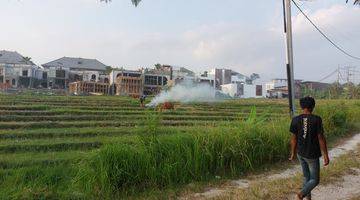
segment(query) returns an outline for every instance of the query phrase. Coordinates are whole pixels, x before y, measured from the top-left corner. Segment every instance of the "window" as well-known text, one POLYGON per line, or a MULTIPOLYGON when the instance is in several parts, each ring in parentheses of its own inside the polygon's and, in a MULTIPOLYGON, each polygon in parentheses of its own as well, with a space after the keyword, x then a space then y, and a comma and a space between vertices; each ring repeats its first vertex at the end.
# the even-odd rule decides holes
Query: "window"
POLYGON ((262 96, 262 85, 256 85, 256 96, 262 96))
POLYGON ((243 96, 244 94, 244 85, 242 84, 237 84, 237 96, 243 96))
POLYGON ((56 77, 59 78, 65 78, 65 70, 56 70, 56 77))
POLYGON ((16 85, 16 80, 14 79, 12 79, 12 84, 13 86, 16 85))
POLYGON ((91 80, 95 81, 96 79, 96 75, 94 73, 91 77, 91 80))
POLYGON ((148 85, 158 85, 158 77, 156 76, 146 76, 145 79, 145 84, 148 85))
POLYGON ((43 72, 42 79, 47 79, 47 72, 43 72))
POLYGON ((22 76, 27 77, 28 75, 28 70, 23 70, 22 72, 22 76))

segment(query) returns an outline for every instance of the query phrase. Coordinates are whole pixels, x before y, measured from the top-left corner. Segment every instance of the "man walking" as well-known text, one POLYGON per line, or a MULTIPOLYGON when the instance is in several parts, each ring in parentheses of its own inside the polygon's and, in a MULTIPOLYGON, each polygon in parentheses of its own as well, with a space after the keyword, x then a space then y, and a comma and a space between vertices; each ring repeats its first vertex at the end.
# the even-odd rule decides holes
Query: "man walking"
POLYGON ((312 114, 315 107, 315 102, 314 98, 310 97, 305 97, 300 100, 300 105, 302 109, 302 114, 293 118, 290 127, 290 132, 292 133, 291 142, 291 155, 289 160, 294 160, 297 156, 300 162, 302 168, 304 179, 303 187, 301 191, 297 195, 297 199, 304 199, 311 200, 311 191, 319 184, 320 178, 320 164, 319 159, 322 155, 321 150, 323 154, 324 164, 326 167, 329 163, 329 158, 327 148, 326 140, 324 136, 324 131, 321 117, 312 114))

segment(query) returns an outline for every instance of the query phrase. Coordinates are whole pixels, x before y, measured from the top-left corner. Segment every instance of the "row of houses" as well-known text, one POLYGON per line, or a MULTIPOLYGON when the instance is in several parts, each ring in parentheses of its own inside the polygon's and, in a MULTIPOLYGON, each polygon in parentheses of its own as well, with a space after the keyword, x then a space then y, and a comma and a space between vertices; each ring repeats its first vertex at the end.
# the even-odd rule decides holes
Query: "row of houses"
MULTIPOLYGON (((16 52, 2 50, 0 53, 0 89, 35 88, 64 89, 73 94, 82 94, 93 93, 113 95, 127 95, 136 97, 143 94, 148 95, 156 94, 166 87, 170 87, 183 82, 191 82, 195 84, 207 84, 226 95, 235 98, 262 98, 266 97, 275 98, 283 98, 287 96, 287 79, 275 79, 268 83, 261 83, 259 74, 253 74, 249 76, 239 73, 230 69, 216 68, 198 74, 186 68, 167 65, 156 64, 154 68, 141 68, 137 70, 128 70, 121 68, 112 68, 95 59, 64 57, 49 62, 39 66, 33 63, 30 58, 23 56, 16 52)), ((302 81, 297 79, 295 84, 299 85, 302 81)), ((300 90, 294 93, 299 94, 300 90)))
POLYGON ((234 97, 262 97, 263 95, 259 85, 255 86, 251 79, 239 73, 226 69, 214 69, 201 74, 197 74, 190 70, 183 67, 177 67, 166 65, 157 65, 154 69, 144 68, 136 70, 128 70, 121 68, 112 68, 95 59, 63 57, 38 66, 27 57, 23 56, 17 52, 1 50, 0 53, 0 86, 2 89, 33 88, 65 89, 75 94, 90 93, 98 93, 120 95, 138 96, 144 94, 149 95, 159 93, 161 89, 178 84, 184 81, 191 81, 195 83, 206 83, 218 90, 221 90, 227 94, 234 97))
POLYGON ((102 81, 106 81, 106 68, 107 66, 95 59, 88 59, 64 57, 39 66, 33 63, 30 58, 23 56, 17 52, 14 52, 2 50, 0 53, 0 83, 3 88, 37 88, 41 87, 48 88, 53 88, 66 89, 70 82, 79 81, 91 81, 95 82, 102 81))

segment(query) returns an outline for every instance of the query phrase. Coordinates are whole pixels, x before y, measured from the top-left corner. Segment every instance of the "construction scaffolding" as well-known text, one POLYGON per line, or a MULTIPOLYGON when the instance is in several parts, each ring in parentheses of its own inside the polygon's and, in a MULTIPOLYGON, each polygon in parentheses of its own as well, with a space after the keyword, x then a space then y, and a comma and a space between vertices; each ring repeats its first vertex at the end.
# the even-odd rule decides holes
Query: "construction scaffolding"
POLYGON ((119 75, 116 79, 116 85, 115 83, 116 89, 116 95, 122 95, 131 96, 136 98, 141 96, 143 94, 143 90, 144 86, 143 83, 143 79, 140 75, 140 77, 135 77, 119 75))
POLYGON ((110 84, 106 83, 89 82, 81 81, 77 81, 79 82, 74 82, 69 84, 69 92, 72 94, 78 95, 81 94, 99 94, 108 95, 110 92, 110 84))

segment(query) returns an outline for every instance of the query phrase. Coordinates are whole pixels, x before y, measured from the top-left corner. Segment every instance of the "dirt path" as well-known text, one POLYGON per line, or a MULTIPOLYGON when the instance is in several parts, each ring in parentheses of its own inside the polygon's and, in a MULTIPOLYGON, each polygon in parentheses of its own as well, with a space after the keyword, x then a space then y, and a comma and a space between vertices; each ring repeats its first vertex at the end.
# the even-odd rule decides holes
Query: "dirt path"
POLYGON ((320 200, 330 200, 328 199, 337 200, 343 200, 350 199, 355 197, 359 197, 360 200, 360 169, 353 169, 353 174, 350 174, 342 177, 343 180, 339 182, 332 184, 324 186, 320 186, 316 188, 313 192, 313 199, 320 200))
MULTIPOLYGON (((283 171, 279 173, 269 175, 267 174, 261 174, 254 177, 250 177, 247 179, 242 179, 230 181, 230 185, 223 188, 212 188, 202 193, 195 194, 190 197, 184 197, 180 199, 207 199, 214 198, 220 196, 226 192, 230 189, 244 189, 248 188, 251 181, 261 178, 262 179, 273 180, 289 178, 302 171, 298 165, 283 171)), ((343 177, 343 182, 337 184, 318 187, 314 192, 314 199, 329 199, 327 195, 332 195, 334 200, 339 199, 344 199, 346 195, 350 194, 349 198, 358 195, 360 192, 360 171, 354 170, 357 173, 355 174, 343 177), (333 191, 330 194, 329 191, 333 191)), ((329 153, 330 159, 333 160, 338 157, 345 154, 355 150, 360 143, 360 133, 350 138, 340 145, 333 148, 329 153)))

